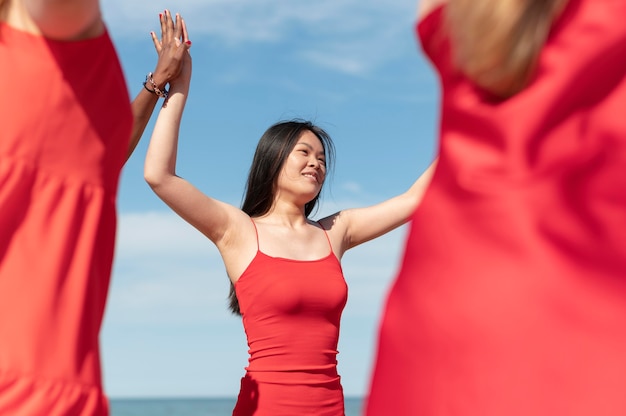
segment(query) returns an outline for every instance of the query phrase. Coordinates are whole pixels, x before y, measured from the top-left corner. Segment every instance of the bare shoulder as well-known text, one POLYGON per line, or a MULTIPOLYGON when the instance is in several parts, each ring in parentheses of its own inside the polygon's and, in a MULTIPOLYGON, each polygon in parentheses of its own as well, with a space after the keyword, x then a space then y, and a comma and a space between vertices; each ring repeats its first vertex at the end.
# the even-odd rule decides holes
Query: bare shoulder
POLYGON ((348 246, 348 239, 347 239, 349 227, 349 220, 351 209, 346 210, 342 210, 321 219, 317 221, 326 232, 331 242, 334 251, 338 258, 341 258, 348 246))
POLYGON ((99 0, 67 0, 62 2, 49 0, 0 0, 0 15, 3 21, 15 28, 26 32, 58 40, 82 40, 99 36, 104 32, 105 26, 101 16, 99 0))
POLYGON ((341 211, 338 211, 326 217, 322 218, 317 221, 327 232, 334 233, 338 233, 342 231, 345 227, 345 221, 347 213, 346 209, 341 211))
POLYGON ((447 3, 447 0, 420 0, 418 6, 417 15, 417 19, 420 20, 426 16, 432 11, 436 8, 443 4, 447 3))

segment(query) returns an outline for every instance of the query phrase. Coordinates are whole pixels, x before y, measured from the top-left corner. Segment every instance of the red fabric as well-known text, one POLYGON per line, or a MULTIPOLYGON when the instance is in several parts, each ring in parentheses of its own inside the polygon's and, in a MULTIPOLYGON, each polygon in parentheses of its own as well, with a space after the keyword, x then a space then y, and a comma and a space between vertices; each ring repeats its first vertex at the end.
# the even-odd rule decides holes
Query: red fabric
POLYGON ((102 392, 101 372, 98 339, 110 277, 116 229, 116 196, 119 174, 126 154, 132 121, 128 91, 115 51, 107 34, 94 39, 75 42, 52 41, 20 31, 0 23, 0 77, 3 81, 0 137, 0 414, 14 416, 107 415, 108 403, 102 392))
POLYGON ((622 416, 626 414, 626 168, 626 3, 619 0, 572 0, 555 26, 542 53, 536 77, 524 91, 507 100, 495 102, 452 68, 449 43, 441 24, 442 8, 429 15, 418 25, 423 47, 439 72, 442 89, 439 163, 429 190, 413 217, 402 266, 389 294, 380 329, 378 349, 366 415, 471 415, 490 416, 515 415, 622 416))
POLYGON ((237 405, 233 414, 237 416, 277 416, 300 415, 339 416, 344 414, 343 393, 337 369, 337 348, 341 315, 347 299, 347 289, 339 261, 332 252, 324 258, 314 261, 303 261, 271 257, 259 251, 235 286, 249 347, 249 365, 242 383, 237 405))

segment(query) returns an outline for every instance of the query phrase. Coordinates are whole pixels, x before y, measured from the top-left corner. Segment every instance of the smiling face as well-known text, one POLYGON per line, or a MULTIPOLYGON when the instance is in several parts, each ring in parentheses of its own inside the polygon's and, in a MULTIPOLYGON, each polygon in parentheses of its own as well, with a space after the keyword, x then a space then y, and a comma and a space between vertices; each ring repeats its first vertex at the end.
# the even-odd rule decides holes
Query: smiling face
POLYGON ((304 212, 307 217, 316 209, 323 184, 332 171, 335 151, 331 137, 321 128, 308 121, 302 120, 291 120, 276 123, 266 130, 258 142, 248 176, 242 210, 252 217, 262 216, 270 211, 278 199, 289 196, 292 200, 297 196, 295 203, 301 204, 303 199, 315 195, 305 203, 304 212), (313 166, 307 167, 307 163, 302 160, 307 152, 307 157, 311 157, 311 151, 320 164, 325 160, 324 166, 315 166, 315 162, 310 162, 313 166), (305 168, 309 169, 303 175, 301 171, 305 168), (305 188, 304 178, 307 180, 305 188), (299 183, 300 187, 293 187, 299 183), (303 197, 302 192, 308 194, 303 197))
POLYGON ((309 130, 304 130, 296 142, 293 148, 285 160, 278 178, 277 185, 277 189, 280 195, 290 195, 298 200, 299 203, 307 203, 314 199, 319 193, 326 177, 326 159, 325 150, 320 140, 314 133, 309 130))

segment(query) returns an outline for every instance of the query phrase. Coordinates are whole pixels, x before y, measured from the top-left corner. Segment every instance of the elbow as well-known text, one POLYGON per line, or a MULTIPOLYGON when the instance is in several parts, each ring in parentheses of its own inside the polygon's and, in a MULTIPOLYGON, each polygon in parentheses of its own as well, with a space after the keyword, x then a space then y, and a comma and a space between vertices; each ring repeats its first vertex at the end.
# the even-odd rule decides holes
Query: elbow
POLYGON ((165 182, 165 175, 161 174, 157 171, 153 169, 149 169, 148 167, 144 167, 144 179, 150 187, 154 190, 158 187, 165 182))
POLYGON ((153 190, 155 186, 158 186, 156 181, 151 177, 149 176, 144 174, 144 179, 149 186, 150 186, 153 190))
POLYGON ((156 191, 156 188, 159 188, 168 183, 176 176, 175 167, 175 163, 171 163, 168 159, 161 158, 159 155, 154 153, 149 147, 144 163, 144 179, 152 189, 156 191))

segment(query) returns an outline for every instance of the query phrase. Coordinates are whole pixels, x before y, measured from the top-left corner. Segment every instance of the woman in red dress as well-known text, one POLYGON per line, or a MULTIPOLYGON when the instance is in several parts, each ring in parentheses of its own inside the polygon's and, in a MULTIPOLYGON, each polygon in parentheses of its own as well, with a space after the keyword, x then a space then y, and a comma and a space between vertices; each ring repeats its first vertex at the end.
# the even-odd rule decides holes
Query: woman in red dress
POLYGON ((626 2, 619 0, 449 0, 449 3, 424 1, 417 30, 424 50, 439 75, 441 94, 439 163, 420 207, 414 213, 401 268, 388 297, 380 330, 377 357, 365 413, 369 416, 460 415, 492 416, 517 415, 620 416, 626 414, 626 150, 626 2))
POLYGON ((180 124, 188 92, 192 59, 188 59, 179 78, 172 84, 168 105, 160 110, 146 157, 144 175, 154 192, 177 213, 214 243, 220 252, 233 288, 232 309, 240 313, 248 341, 250 357, 233 416, 290 416, 297 415, 340 416, 344 414, 343 392, 337 370, 337 349, 341 314, 346 303, 347 289, 339 261, 347 250, 383 234, 405 223, 419 201, 430 175, 430 170, 403 194, 371 207, 345 210, 316 221, 309 218, 315 208, 333 156, 331 139, 325 131, 309 122, 298 120, 280 122, 270 127, 259 141, 249 174, 246 195, 241 209, 208 196, 176 174, 176 157, 180 124))
MULTIPOLYGON (((103 393, 98 339, 109 283, 116 231, 116 197, 120 170, 138 140, 157 101, 155 93, 142 89, 131 106, 125 80, 114 48, 101 18, 98 0, 47 1, 43 0, 0 0, 0 77, 3 81, 0 135, 0 414, 15 416, 108 415, 108 403, 103 393)), ((162 39, 152 38, 160 58, 153 76, 157 88, 162 88, 179 73, 183 54, 188 48, 182 22, 175 25, 168 13, 161 17, 162 39)))

